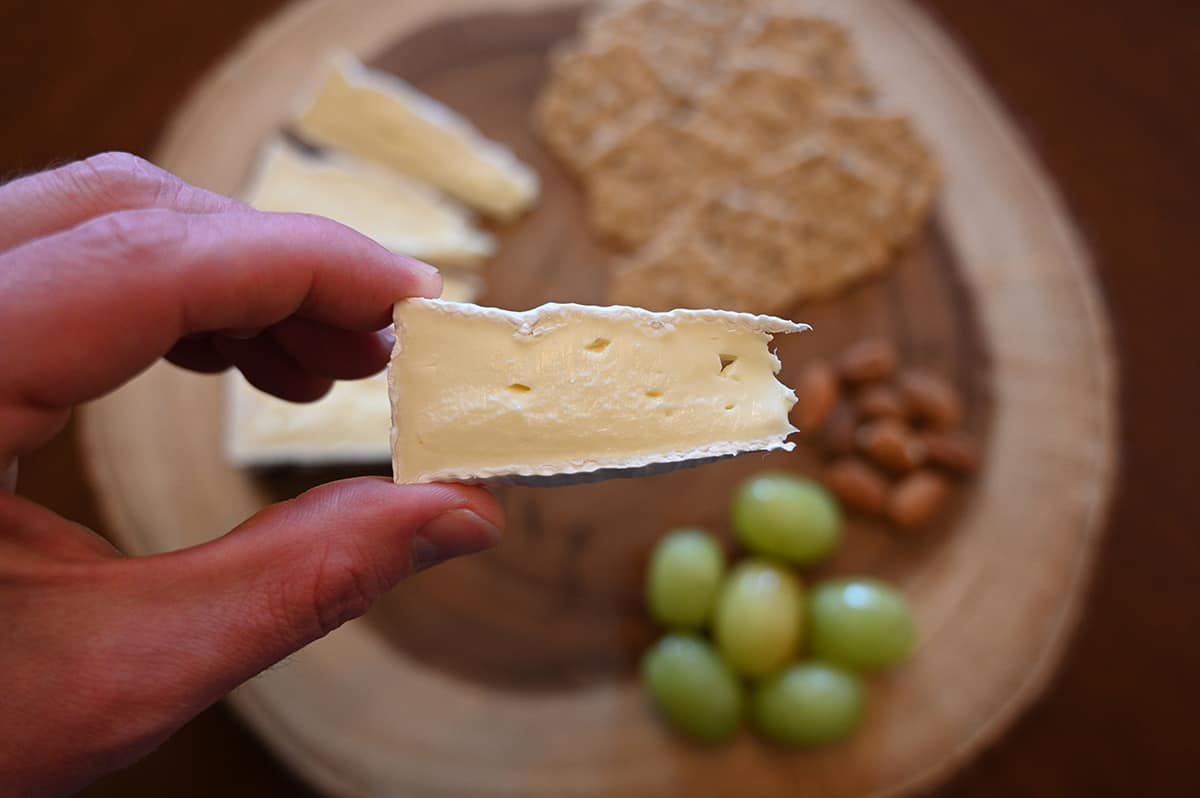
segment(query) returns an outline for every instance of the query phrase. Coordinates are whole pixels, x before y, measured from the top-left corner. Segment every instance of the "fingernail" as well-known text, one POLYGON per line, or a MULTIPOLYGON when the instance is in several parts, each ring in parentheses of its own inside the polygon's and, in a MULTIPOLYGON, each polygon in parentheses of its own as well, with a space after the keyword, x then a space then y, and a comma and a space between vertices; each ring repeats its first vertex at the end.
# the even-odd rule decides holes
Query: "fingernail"
POLYGON ((404 256, 397 256, 400 261, 420 278, 422 283, 426 286, 420 293, 434 298, 440 294, 442 283, 440 272, 436 267, 416 259, 404 256))
POLYGON ((401 261, 408 266, 424 276, 432 277, 440 274, 440 271, 434 266, 417 259, 405 256, 398 256, 401 261))
POLYGON ((443 513, 421 527, 410 540, 410 552, 412 571, 417 572, 452 558, 488 549, 498 542, 501 532, 496 526, 470 510, 458 509, 443 513))

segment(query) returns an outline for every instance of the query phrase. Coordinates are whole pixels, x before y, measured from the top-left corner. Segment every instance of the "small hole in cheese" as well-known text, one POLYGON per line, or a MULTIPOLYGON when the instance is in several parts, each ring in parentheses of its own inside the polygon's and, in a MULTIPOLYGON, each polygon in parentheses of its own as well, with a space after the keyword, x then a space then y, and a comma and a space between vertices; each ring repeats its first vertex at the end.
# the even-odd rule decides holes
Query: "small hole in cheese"
POLYGON ((658 398, 662 396, 662 392, 654 389, 650 389, 645 392, 645 396, 649 398, 658 398))
POLYGON ((729 354, 719 354, 720 364, 720 369, 723 374, 728 368, 728 367, 737 361, 737 356, 729 354))
POLYGON ((520 383, 514 383, 509 386, 509 389, 520 393, 527 392, 531 391, 531 387, 527 385, 520 383))
POLYGON ((731 404, 727 404, 724 408, 726 411, 730 411, 734 409, 736 405, 732 403, 731 404))
POLYGON ((606 349, 610 345, 611 341, 608 339, 602 337, 598 337, 585 347, 586 350, 594 352, 600 352, 606 349))

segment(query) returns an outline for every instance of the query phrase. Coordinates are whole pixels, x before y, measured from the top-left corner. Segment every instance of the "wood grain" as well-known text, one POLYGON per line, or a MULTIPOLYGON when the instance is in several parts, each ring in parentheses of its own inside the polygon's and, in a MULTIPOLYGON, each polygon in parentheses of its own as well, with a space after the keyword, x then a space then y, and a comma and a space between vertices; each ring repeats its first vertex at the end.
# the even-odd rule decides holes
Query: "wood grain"
MULTIPOLYGON (((1200 700, 1193 692, 1158 687, 1188 684, 1200 667, 1200 644, 1192 633, 1200 619, 1194 588, 1200 553, 1189 505, 1195 488, 1190 466, 1200 441, 1193 408, 1200 406, 1200 370, 1178 367, 1179 341, 1189 341, 1200 273, 1191 267, 1196 248, 1194 176, 1200 169, 1193 133, 1200 125, 1200 105, 1179 101, 1179 77, 1200 71, 1200 4, 1169 2, 1130 5, 1112 0, 1007 0, 919 0, 961 45, 996 92, 1062 191, 1094 254, 1094 266, 1105 289, 1122 359, 1122 477, 1086 617, 1051 692, 998 744, 936 794, 940 796, 1176 796, 1200 793, 1200 777, 1193 766, 1200 749, 1193 727, 1200 700)), ((197 76, 237 42, 249 25, 287 0, 202 4, 173 0, 117 0, 102 5, 48 0, 0 7, 0 31, 10 33, 0 54, 0 107, 20 110, 0 132, 0 174, 5 175, 113 147, 148 154, 164 123, 197 76)), ((82 791, 85 798, 154 796, 250 798, 316 796, 273 759, 224 703, 213 706, 145 760, 82 791)), ((19 493, 107 534, 91 484, 84 478, 74 427, 22 462, 19 493)))
MULTIPOLYGON (((1114 463, 1112 380, 1106 329, 1082 252, 1047 185, 986 93, 931 25, 905 5, 891 2, 828 7, 848 15, 869 65, 891 101, 912 110, 946 162, 949 180, 937 231, 886 280, 857 290, 835 304, 802 309, 819 333, 782 351, 789 364, 869 332, 895 333, 912 359, 949 370, 969 392, 970 424, 991 439, 984 471, 953 517, 955 529, 912 542, 863 528, 830 570, 879 572, 902 582, 922 621, 922 655, 898 674, 875 684, 869 725, 851 745, 804 758, 774 753, 748 739, 707 755, 681 745, 652 721, 626 674, 649 632, 635 611, 637 569, 654 533, 675 522, 723 524, 723 506, 735 479, 765 464, 752 458, 648 480, 542 492, 512 490, 506 497, 516 529, 502 550, 424 575, 405 587, 367 622, 350 625, 237 692, 234 703, 286 760, 331 792, 469 795, 728 794, 732 784, 766 796, 804 788, 826 795, 896 794, 936 783, 996 736, 1034 696, 1053 670, 1085 585, 1114 463)), ((372 56, 450 102, 552 177, 538 213, 505 233, 503 255, 492 269, 493 302, 520 307, 550 298, 594 299, 604 270, 579 267, 604 255, 580 232, 576 195, 528 135, 527 109, 543 63, 537 54, 569 25, 569 11, 552 11, 518 21, 468 17, 389 48, 400 33, 476 8, 465 0, 430 7, 361 1, 358 14, 324 1, 301 6, 258 33, 243 51, 199 91, 172 127, 161 160, 184 177, 221 191, 235 192, 260 141, 279 125, 321 42, 337 41, 372 56)), ((214 383, 159 367, 87 413, 86 439, 113 529, 136 551, 181 546, 216 534, 281 490, 282 483, 251 480, 220 461, 217 390, 214 383), (196 423, 174 435, 180 414, 196 423)), ((803 456, 781 456, 769 465, 803 469, 803 456)))

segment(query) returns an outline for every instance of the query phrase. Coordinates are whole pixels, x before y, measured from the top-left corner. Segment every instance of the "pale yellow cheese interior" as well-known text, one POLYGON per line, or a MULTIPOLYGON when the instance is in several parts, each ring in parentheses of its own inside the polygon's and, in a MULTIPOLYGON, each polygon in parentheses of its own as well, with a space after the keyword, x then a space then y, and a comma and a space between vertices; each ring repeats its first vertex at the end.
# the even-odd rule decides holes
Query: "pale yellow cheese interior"
POLYGON ((482 136, 466 119, 394 76, 368 70, 352 57, 343 53, 330 61, 313 100, 295 122, 300 133, 314 142, 383 164, 438 188, 470 206, 501 219, 512 218, 531 205, 538 193, 537 174, 519 161, 510 150, 482 136))
POLYGON ((349 226, 395 252, 420 258, 441 265, 476 266, 496 249, 491 236, 474 226, 470 211, 434 190, 382 168, 345 156, 310 156, 279 140, 266 147, 255 181, 246 194, 246 202, 263 211, 309 213, 324 216, 349 226))
MULTIPOLYGON (((552 304, 525 315, 426 300, 407 300, 396 305, 397 347, 390 370, 393 408, 393 457, 397 482, 484 478, 501 475, 571 473, 700 459, 753 449, 790 448, 788 413, 795 400, 793 392, 774 377, 781 363, 769 350, 770 333, 751 320, 768 318, 709 311, 654 314, 639 310, 552 304)), ((794 332, 803 326, 775 320, 786 326, 775 332, 794 332)))

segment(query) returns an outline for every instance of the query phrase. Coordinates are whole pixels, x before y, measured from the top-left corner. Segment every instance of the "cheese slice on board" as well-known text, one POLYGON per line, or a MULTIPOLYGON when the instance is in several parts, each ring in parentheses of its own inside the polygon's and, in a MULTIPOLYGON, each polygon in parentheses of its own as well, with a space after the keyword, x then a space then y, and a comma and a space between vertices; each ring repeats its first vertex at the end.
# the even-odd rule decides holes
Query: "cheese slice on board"
MULTIPOLYGON (((240 373, 234 372, 227 377, 226 416, 226 450, 228 459, 237 465, 254 466, 293 464, 386 463, 390 459, 389 432, 391 414, 386 377, 383 373, 361 380, 336 382, 329 394, 314 403, 302 404, 288 402, 263 392, 249 384, 240 373)), ((479 297, 483 282, 475 275, 458 275, 443 273, 443 298, 467 303, 479 297)))
POLYGON ((393 75, 367 69, 349 54, 339 54, 330 60, 314 97, 296 121, 297 130, 308 140, 386 165, 411 177, 437 187, 466 204, 499 219, 511 219, 529 207, 537 197, 539 184, 536 172, 518 160, 509 149, 483 136, 468 120, 393 75))
POLYGON ((584 481, 659 471, 751 451, 794 448, 786 439, 795 429, 787 418, 795 399, 793 392, 775 378, 781 363, 768 347, 773 334, 802 332, 808 326, 773 317, 712 310, 679 310, 658 314, 638 308, 548 304, 522 313, 440 300, 411 299, 398 302, 395 309, 396 344, 389 370, 394 475, 397 482, 499 481, 547 484, 584 481))
POLYGON ((496 250, 493 238, 473 224, 472 215, 466 208, 429 187, 371 163, 341 155, 310 155, 278 139, 270 143, 264 151, 255 178, 244 197, 251 206, 264 211, 311 213, 331 218, 368 236, 390 250, 442 265, 477 266, 496 250))
POLYGON ((386 378, 381 374, 361 380, 337 382, 328 394, 316 402, 304 404, 288 402, 260 391, 248 383, 239 372, 228 376, 226 447, 228 459, 237 465, 258 466, 291 464, 382 463, 388 460, 387 434, 389 419, 386 378))

